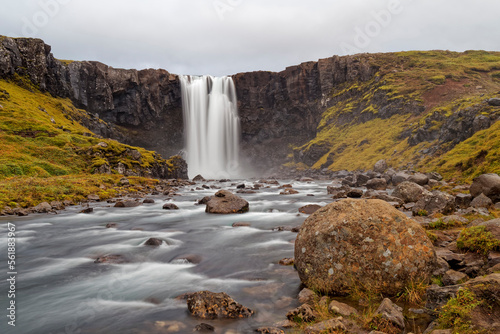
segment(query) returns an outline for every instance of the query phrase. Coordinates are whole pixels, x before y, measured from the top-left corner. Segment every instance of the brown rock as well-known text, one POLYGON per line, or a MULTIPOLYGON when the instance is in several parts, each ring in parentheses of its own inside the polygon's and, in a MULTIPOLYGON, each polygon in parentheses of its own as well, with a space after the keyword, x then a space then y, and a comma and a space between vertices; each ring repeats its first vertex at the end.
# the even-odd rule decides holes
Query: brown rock
POLYGON ((339 294, 348 294, 353 284, 364 286, 371 290, 391 295, 397 294, 418 275, 418 279, 430 279, 436 260, 436 256, 431 242, 421 226, 382 200, 357 200, 347 199, 332 203, 320 209, 306 219, 295 242, 295 264, 302 282, 310 288, 318 289, 326 293, 339 294))
POLYGON ((206 212, 209 213, 223 214, 240 213, 244 213, 249 211, 249 203, 245 200, 238 196, 237 196, 226 190, 220 190, 213 196, 210 199, 206 204, 206 212))
POLYGON ((352 198, 361 198, 363 195, 363 190, 359 189, 353 188, 346 193, 347 197, 352 198))
POLYGON ((173 203, 165 203, 162 208, 162 209, 167 210, 178 210, 179 208, 178 206, 173 203))
POLYGON ((91 207, 88 207, 80 211, 80 213, 88 214, 93 212, 95 210, 91 207))
POLYGON ((280 191, 280 195, 291 195, 300 193, 298 191, 291 188, 285 188, 281 193, 280 191))
POLYGON ((164 241, 156 238, 150 238, 143 244, 147 246, 152 246, 156 247, 162 245, 164 241))
POLYGON ((311 205, 302 206, 304 207, 299 208, 299 212, 306 214, 311 214, 318 210, 318 209, 322 207, 319 205, 309 204, 311 205))
POLYGON ((281 265, 286 266, 292 266, 294 263, 294 259, 292 258, 285 258, 279 261, 280 266, 281 265))
POLYGON ((123 208, 136 207, 141 205, 141 203, 134 200, 127 200, 125 201, 117 201, 114 206, 115 207, 123 208))
POLYGON ((106 228, 117 228, 118 224, 116 223, 108 223, 107 225, 106 223, 106 228))
POLYGON ((147 198, 143 200, 143 204, 154 204, 155 202, 155 200, 151 198, 147 198))
POLYGON ((203 291, 199 292, 196 292, 190 295, 187 299, 188 310, 193 316, 204 319, 219 319, 228 318, 232 319, 239 318, 246 318, 252 316, 254 312, 250 309, 238 303, 232 298, 224 292, 216 293, 208 291, 203 291))
POLYGON ((245 222, 236 222, 232 224, 232 227, 247 227, 251 226, 251 223, 245 222))

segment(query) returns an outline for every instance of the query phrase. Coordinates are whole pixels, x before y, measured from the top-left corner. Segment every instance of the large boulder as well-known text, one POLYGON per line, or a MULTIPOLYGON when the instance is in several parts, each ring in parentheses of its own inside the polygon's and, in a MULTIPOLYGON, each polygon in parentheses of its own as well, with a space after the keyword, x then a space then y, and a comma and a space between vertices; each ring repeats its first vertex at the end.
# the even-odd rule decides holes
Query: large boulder
POLYGON ((492 199, 492 201, 496 202, 500 201, 500 176, 497 174, 490 173, 488 174, 484 174, 479 176, 474 179, 472 184, 470 188, 470 192, 473 197, 478 197, 481 193, 492 199))
POLYGON ((410 176, 409 174, 403 172, 400 172, 393 174, 391 180, 393 185, 397 185, 403 182, 408 180, 410 176))
POLYGON ((397 294, 414 279, 425 280, 430 279, 436 261, 436 257, 432 244, 422 227, 386 202, 381 200, 362 200, 346 199, 328 205, 313 213, 303 224, 295 243, 295 264, 302 282, 309 288, 328 293, 340 295, 348 294, 353 287, 390 295, 397 294))
POLYGON ((400 198, 406 203, 417 202, 425 194, 429 192, 419 185, 413 182, 405 181, 398 184, 392 194, 392 196, 400 198))
POLYGON ((246 318, 253 315, 254 311, 238 303, 232 298, 224 292, 216 293, 208 291, 201 291, 189 295, 187 302, 188 310, 193 316, 204 319, 227 319, 246 318))
POLYGON ((211 197, 206 204, 206 212, 209 213, 225 214, 238 213, 244 213, 249 211, 249 203, 245 200, 240 197, 235 195, 227 190, 219 190, 215 195, 211 197))

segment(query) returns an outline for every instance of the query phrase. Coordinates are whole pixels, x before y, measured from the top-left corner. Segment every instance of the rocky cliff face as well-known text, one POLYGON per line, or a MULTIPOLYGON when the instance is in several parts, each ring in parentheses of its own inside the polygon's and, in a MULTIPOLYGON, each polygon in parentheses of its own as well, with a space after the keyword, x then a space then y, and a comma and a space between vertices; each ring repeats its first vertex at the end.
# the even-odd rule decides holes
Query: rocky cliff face
POLYGON ((291 152, 289 145, 301 145, 314 137, 322 114, 333 103, 329 98, 333 87, 349 81, 368 81, 377 71, 377 66, 371 63, 368 57, 347 56, 324 59, 314 62, 309 62, 288 68, 281 72, 259 72, 241 73, 233 76, 237 90, 239 109, 241 119, 243 152, 259 162, 259 167, 267 168, 281 164, 285 161, 287 154, 291 152))
POLYGON ((177 153, 182 147, 182 114, 180 84, 177 76, 163 70, 134 70, 116 69, 98 62, 63 62, 55 59, 50 52, 51 48, 39 39, 12 38, 0 37, 0 77, 7 78, 15 76, 28 79, 42 90, 56 96, 69 98, 79 107, 107 122, 109 126, 103 126, 97 122, 93 124, 85 124, 96 134, 117 139, 123 142, 155 150, 167 156, 177 153))

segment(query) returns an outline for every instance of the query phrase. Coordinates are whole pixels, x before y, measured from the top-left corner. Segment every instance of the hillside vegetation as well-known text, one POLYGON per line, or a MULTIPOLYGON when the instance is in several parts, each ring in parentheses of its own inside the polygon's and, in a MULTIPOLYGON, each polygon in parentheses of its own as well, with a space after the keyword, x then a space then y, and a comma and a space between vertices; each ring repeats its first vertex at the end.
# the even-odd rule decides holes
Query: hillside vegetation
POLYGON ((328 100, 330 107, 323 114, 314 139, 300 147, 294 147, 293 162, 288 165, 336 170, 371 169, 377 160, 386 159, 389 165, 396 168, 411 167, 424 171, 437 170, 447 177, 468 180, 483 172, 500 172, 498 129, 497 119, 500 115, 500 107, 488 105, 487 99, 500 96, 500 52, 470 51, 460 53, 445 51, 414 52, 362 55, 378 66, 379 70, 371 80, 364 82, 349 82, 334 88, 328 100), (478 128, 472 127, 474 121, 478 128))
POLYGON ((119 165, 138 177, 133 177, 131 184, 154 183, 138 176, 146 176, 156 169, 171 165, 154 152, 122 144, 114 140, 100 138, 82 125, 91 121, 106 124, 85 111, 75 107, 70 100, 54 97, 47 93, 42 93, 27 79, 17 75, 8 81, 0 79, 0 209, 7 205, 13 208, 33 206, 43 201, 71 199, 76 202, 82 200, 89 194, 97 194, 107 199, 120 191, 119 181, 122 176, 116 170, 119 165))

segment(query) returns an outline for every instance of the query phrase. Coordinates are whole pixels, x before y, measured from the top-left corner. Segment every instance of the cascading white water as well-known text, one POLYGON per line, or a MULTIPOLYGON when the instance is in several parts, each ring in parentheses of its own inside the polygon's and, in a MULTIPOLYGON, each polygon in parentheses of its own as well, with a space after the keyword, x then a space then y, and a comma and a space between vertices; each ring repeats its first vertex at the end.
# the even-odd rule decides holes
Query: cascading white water
POLYGON ((239 168, 239 158, 240 121, 238 116, 236 91, 232 78, 228 77, 196 76, 181 76, 182 101, 183 105, 186 159, 188 164, 189 177, 191 178, 199 174, 206 178, 213 178, 217 179, 237 177, 239 168))

